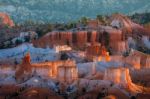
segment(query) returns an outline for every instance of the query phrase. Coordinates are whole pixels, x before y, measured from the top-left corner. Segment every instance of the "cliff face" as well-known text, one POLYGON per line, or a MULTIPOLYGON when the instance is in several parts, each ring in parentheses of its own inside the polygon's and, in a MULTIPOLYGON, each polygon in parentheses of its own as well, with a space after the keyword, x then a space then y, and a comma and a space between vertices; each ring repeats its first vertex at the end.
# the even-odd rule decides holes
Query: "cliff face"
POLYGON ((142 68, 150 68, 150 55, 142 53, 142 52, 135 50, 133 50, 131 54, 126 58, 128 59, 126 59, 128 63, 132 64, 133 66, 139 69, 142 68), (134 65, 135 65, 136 66, 134 66, 134 65))
POLYGON ((118 49, 115 47, 115 43, 121 41, 121 37, 122 33, 120 30, 115 29, 106 27, 107 28, 101 28, 101 31, 99 32, 94 30, 92 31, 87 31, 89 30, 83 31, 74 31, 76 32, 71 31, 67 32, 69 31, 58 32, 60 31, 54 31, 49 33, 37 40, 33 41, 33 44, 36 46, 42 47, 51 46, 59 44, 59 45, 63 44, 72 45, 70 46, 74 45, 81 48, 81 47, 85 47, 86 43, 90 43, 97 42, 102 43, 104 45, 109 46, 109 45, 113 48, 114 48, 118 49), (106 31, 107 33, 107 34, 105 33, 106 31), (107 38, 108 40, 105 39, 107 38))
POLYGON ((110 68, 106 70, 104 76, 104 80, 108 80, 118 84, 120 84, 124 87, 128 89, 130 92, 135 93, 143 93, 141 92, 149 93, 150 92, 150 88, 142 87, 144 86, 139 86, 133 83, 131 79, 130 72, 129 74, 129 69, 127 68, 110 68))
POLYGON ((110 68, 105 71, 104 79, 107 80, 113 81, 115 83, 119 83, 125 86, 126 86, 132 82, 129 74, 129 69, 125 68, 110 68))
POLYGON ((15 26, 14 25, 14 23, 9 16, 10 15, 5 14, 7 13, 1 13, 0 11, 0 17, 2 20, 1 19, 2 23, 2 24, 7 25, 11 27, 15 26))

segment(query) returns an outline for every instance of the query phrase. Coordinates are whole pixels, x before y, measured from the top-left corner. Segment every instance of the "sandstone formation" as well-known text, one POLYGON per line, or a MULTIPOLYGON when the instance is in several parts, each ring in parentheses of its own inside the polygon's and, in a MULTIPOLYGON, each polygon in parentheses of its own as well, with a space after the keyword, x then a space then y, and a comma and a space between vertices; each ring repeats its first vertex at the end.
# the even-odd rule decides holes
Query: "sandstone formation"
POLYGON ((88 59, 89 57, 89 60, 94 58, 94 56, 98 56, 101 55, 101 44, 97 43, 91 43, 93 44, 88 44, 86 50, 86 54, 88 59))
POLYGON ((30 74, 32 72, 31 68, 30 55, 28 52, 23 59, 22 62, 17 69, 15 75, 16 79, 20 81, 21 80, 23 80, 27 78, 30 74))
POLYGON ((105 71, 104 78, 105 80, 109 80, 115 83, 119 84, 132 93, 143 93, 141 92, 149 93, 150 92, 150 88, 146 88, 142 86, 139 86, 133 83, 130 76, 129 69, 127 68, 122 68, 124 67, 120 68, 110 68, 105 71))
POLYGON ((71 42, 74 42, 72 43, 80 47, 84 47, 87 41, 87 31, 77 31, 77 32, 72 34, 73 36, 72 35, 73 39, 72 37, 73 41, 71 42))
POLYGON ((65 31, 67 32, 63 31, 63 32, 58 31, 54 31, 47 34, 41 38, 37 40, 33 41, 33 44, 36 46, 41 47, 45 47, 49 46, 51 47, 55 45, 69 45, 76 48, 85 48, 87 43, 92 43, 97 42, 102 44, 102 45, 107 47, 108 46, 112 48, 115 52, 118 51, 122 50, 124 51, 126 47, 125 48, 125 44, 122 40, 122 32, 119 30, 109 27, 102 27, 100 31, 94 31, 96 30, 90 31, 89 30, 83 31, 65 31))
POLYGON ((10 16, 5 13, 0 12, 0 16, 2 24, 7 25, 11 27, 15 26, 14 25, 14 24, 10 17, 8 17, 10 16))
POLYGON ((55 46, 54 47, 54 48, 57 53, 67 51, 71 51, 73 49, 69 46, 65 45, 59 46, 61 45, 57 45, 55 46))
POLYGON ((150 68, 150 55, 145 54, 139 51, 135 50, 132 49, 131 53, 130 54, 126 59, 126 63, 128 63, 132 65, 134 65, 132 66, 139 69, 144 68, 150 68))
POLYGON ((86 56, 88 60, 93 61, 102 61, 103 59, 108 62, 109 61, 110 61, 109 51, 108 53, 106 49, 103 45, 102 47, 100 43, 90 43, 92 44, 88 44, 86 50, 86 56))
POLYGON ((30 59, 30 55, 28 52, 23 59, 22 64, 21 63, 16 71, 16 74, 15 75, 17 80, 20 81, 24 80, 24 79, 28 78, 28 75, 30 75, 34 73, 36 73, 38 75, 42 75, 47 77, 51 77, 61 81, 62 82, 71 82, 77 79, 78 77, 78 72, 75 61, 71 60, 59 61, 53 61, 49 62, 37 63, 31 64, 30 59))
POLYGON ((41 74, 42 72, 46 74, 48 74, 46 75, 54 78, 55 78, 60 81, 63 82, 67 82, 69 83, 77 79, 78 77, 78 73, 77 68, 75 62, 76 61, 71 60, 68 60, 64 61, 55 61, 49 62, 39 63, 35 63, 31 65, 33 66, 36 71, 37 69, 38 68, 42 66, 41 70, 40 68, 39 71, 41 74), (50 71, 47 71, 47 69, 48 67, 49 68, 48 70, 50 71), (46 70, 43 70, 44 69, 46 70), (48 72, 45 72, 46 71, 48 72))
POLYGON ((112 50, 113 52, 117 53, 121 53, 127 50, 128 47, 126 42, 125 41, 122 36, 123 34, 124 33, 120 30, 107 26, 102 26, 100 30, 100 31, 102 34, 102 44, 106 45, 104 46, 109 46, 112 50))
POLYGON ((129 73, 129 69, 125 68, 110 68, 106 70, 104 75, 104 79, 106 80, 110 80, 114 82, 115 83, 120 83, 124 85, 125 86, 129 84, 127 83, 131 83, 131 79, 129 73))
POLYGON ((78 74, 76 67, 77 66, 59 66, 58 69, 57 75, 57 79, 61 82, 65 82, 72 83, 75 79, 76 81, 78 77, 77 74, 78 76, 77 72, 78 74))

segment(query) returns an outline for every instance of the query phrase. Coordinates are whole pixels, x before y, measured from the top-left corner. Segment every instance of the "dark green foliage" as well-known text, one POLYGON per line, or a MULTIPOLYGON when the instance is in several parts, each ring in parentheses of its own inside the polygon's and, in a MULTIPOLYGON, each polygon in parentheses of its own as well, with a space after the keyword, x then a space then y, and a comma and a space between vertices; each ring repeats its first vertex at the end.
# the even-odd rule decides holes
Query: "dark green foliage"
POLYGON ((79 24, 80 23, 86 26, 88 22, 88 18, 87 17, 83 17, 79 20, 79 24))
POLYGON ((124 58, 125 57, 129 56, 130 52, 128 51, 127 51, 123 53, 124 58))
POLYGON ((136 13, 133 15, 129 17, 135 22, 141 24, 146 24, 150 22, 150 13, 146 12, 147 13, 136 13))
POLYGON ((60 59, 63 60, 67 60, 69 58, 67 54, 66 53, 62 53, 60 59))
POLYGON ((148 48, 139 46, 138 48, 137 46, 137 50, 144 53, 149 54, 150 54, 150 50, 148 48))
POLYGON ((39 37, 40 37, 46 34, 47 33, 52 31, 53 27, 53 25, 49 23, 47 24, 41 24, 37 25, 35 30, 39 37))
POLYGON ((66 24, 65 27, 68 31, 68 29, 76 28, 76 23, 74 22, 70 22, 66 24))
POLYGON ((15 43, 17 45, 21 44, 22 42, 22 40, 18 39, 17 39, 15 43))
POLYGON ((26 21, 21 25, 28 26, 32 26, 38 24, 32 20, 28 20, 26 21))
POLYGON ((26 36, 25 38, 25 42, 30 42, 30 36, 26 36))
POLYGON ((106 17, 102 15, 97 15, 96 19, 100 21, 102 24, 106 24, 106 17))

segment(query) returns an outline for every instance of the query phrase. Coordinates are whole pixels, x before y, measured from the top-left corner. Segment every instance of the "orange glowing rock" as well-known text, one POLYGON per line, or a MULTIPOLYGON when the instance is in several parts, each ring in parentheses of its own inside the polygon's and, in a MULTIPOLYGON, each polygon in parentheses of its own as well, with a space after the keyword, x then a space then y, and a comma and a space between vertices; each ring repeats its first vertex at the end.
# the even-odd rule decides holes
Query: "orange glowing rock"
POLYGON ((99 43, 92 43, 89 45, 88 46, 86 50, 86 53, 91 55, 95 55, 95 56, 100 54, 100 50, 101 46, 99 43))
POLYGON ((104 76, 104 80, 109 80, 115 83, 117 83, 121 85, 123 86, 121 87, 124 87, 128 90, 133 93, 143 93, 141 92, 149 93, 150 91, 150 89, 148 88, 146 88, 142 86, 137 85, 132 82, 131 77, 129 71, 129 69, 127 68, 120 67, 116 68, 112 67, 113 68, 108 68, 105 72, 104 76))
POLYGON ((129 69, 125 68, 110 68, 106 70, 105 73, 104 79, 107 80, 113 81, 113 82, 122 84, 126 86, 130 83, 132 82, 129 74, 129 69))
POLYGON ((111 59, 108 52, 107 53, 105 57, 105 59, 108 63, 111 59))
POLYGON ((137 63, 133 65, 135 69, 140 69, 141 66, 140 63, 137 63))
POLYGON ((99 55, 101 55, 101 49, 100 51, 101 47, 101 44, 99 43, 93 42, 91 43, 87 43, 86 54, 88 59, 91 60, 98 60, 98 56, 99 57, 99 60, 101 60, 101 56, 100 58, 99 55))
POLYGON ((107 54, 106 48, 103 46, 101 52, 102 56, 106 56, 107 54))
POLYGON ((51 63, 53 64, 52 71, 52 75, 55 76, 57 75, 57 63, 51 63))
POLYGON ((30 60, 30 53, 27 53, 24 57, 21 64, 19 66, 16 71, 15 75, 16 79, 20 81, 22 79, 26 78, 26 76, 27 76, 31 75, 29 74, 32 73, 32 66, 30 60))
POLYGON ((101 61, 102 59, 102 57, 100 55, 98 58, 98 61, 101 61))
POLYGON ((22 64, 31 64, 30 60, 31 58, 30 57, 30 53, 28 52, 23 59, 22 64))
POLYGON ((77 79, 78 77, 78 72, 76 64, 74 60, 68 60, 60 61, 62 60, 56 61, 47 62, 37 63, 31 64, 30 59, 30 53, 27 53, 24 57, 21 64, 17 67, 16 74, 15 72, 16 79, 20 81, 20 80, 25 78, 30 77, 30 76, 33 72, 34 71, 40 75, 42 75, 52 77, 59 80, 63 82, 63 81, 67 82, 71 82, 77 79))
POLYGON ((3 22, 1 23, 9 26, 12 27, 14 26, 14 24, 10 17, 8 17, 10 16, 5 13, 0 12, 0 17, 2 20, 1 21, 3 22))

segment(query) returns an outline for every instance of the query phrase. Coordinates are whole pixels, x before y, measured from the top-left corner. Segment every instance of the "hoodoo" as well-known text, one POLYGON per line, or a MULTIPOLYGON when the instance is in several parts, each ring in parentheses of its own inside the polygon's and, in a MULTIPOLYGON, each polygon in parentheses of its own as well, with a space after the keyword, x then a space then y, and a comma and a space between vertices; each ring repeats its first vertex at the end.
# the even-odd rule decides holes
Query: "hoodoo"
POLYGON ((124 85, 124 86, 128 86, 128 84, 132 82, 129 74, 129 69, 121 67, 122 68, 116 68, 112 67, 110 68, 105 71, 104 78, 105 80, 109 80, 115 82, 113 83, 118 83, 124 85))
POLYGON ((139 93, 143 92, 148 93, 150 92, 150 89, 148 88, 144 88, 143 86, 139 86, 133 83, 130 76, 129 70, 130 69, 121 67, 117 68, 112 67, 108 69, 105 71, 104 78, 104 80, 108 80, 121 85, 126 89, 128 89, 130 92, 135 93, 139 93))

